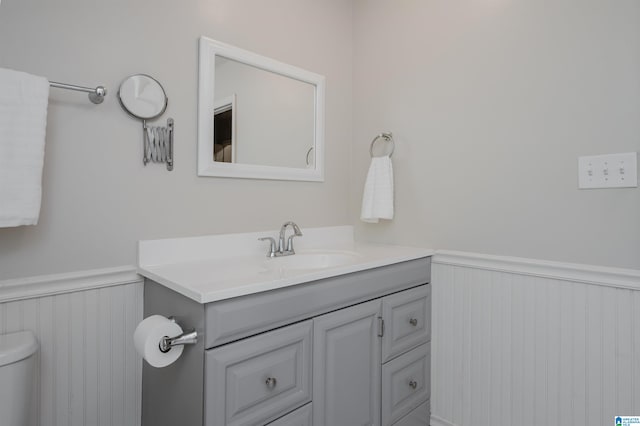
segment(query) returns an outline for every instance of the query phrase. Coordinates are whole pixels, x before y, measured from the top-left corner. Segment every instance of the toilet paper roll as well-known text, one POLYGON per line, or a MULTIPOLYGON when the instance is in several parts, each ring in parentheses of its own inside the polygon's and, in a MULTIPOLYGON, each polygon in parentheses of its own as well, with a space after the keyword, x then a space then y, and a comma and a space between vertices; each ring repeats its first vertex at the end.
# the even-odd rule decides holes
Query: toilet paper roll
POLYGON ((137 351, 151 366, 159 368, 165 367, 176 361, 180 356, 184 348, 182 345, 172 347, 168 352, 164 353, 159 349, 159 343, 163 337, 175 337, 181 335, 183 331, 181 327, 176 323, 171 321, 165 317, 160 315, 152 315, 139 323, 134 333, 134 344, 137 351))

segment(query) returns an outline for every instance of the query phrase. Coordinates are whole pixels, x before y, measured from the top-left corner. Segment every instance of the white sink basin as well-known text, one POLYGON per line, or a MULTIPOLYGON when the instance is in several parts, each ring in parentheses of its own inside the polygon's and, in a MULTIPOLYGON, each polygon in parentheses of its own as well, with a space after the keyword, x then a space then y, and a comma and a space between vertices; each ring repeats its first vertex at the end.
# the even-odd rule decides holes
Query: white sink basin
POLYGON ((274 270, 312 270, 332 268, 357 262, 362 256, 356 252, 332 250, 323 250, 321 251, 311 251, 299 252, 293 255, 271 258, 266 260, 264 264, 267 269, 274 270))

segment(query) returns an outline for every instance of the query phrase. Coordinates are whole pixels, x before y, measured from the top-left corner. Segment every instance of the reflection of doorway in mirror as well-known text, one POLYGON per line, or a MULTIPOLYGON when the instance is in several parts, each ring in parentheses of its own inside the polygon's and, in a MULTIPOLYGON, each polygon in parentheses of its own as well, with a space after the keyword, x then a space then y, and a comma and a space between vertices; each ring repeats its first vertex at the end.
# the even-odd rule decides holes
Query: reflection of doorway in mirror
POLYGON ((236 163, 236 133, 235 129, 236 117, 236 97, 234 93, 233 95, 215 102, 214 110, 213 155, 213 160, 217 162, 236 163))

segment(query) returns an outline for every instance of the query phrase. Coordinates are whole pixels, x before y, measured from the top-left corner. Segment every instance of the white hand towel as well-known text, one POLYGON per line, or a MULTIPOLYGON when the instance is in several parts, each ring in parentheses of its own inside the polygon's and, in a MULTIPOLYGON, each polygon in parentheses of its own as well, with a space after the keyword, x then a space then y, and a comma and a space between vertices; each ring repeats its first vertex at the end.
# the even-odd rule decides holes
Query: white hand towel
POLYGON ((394 213, 394 194, 393 171, 391 159, 389 156, 381 156, 372 158, 364 188, 361 213, 361 220, 365 222, 376 223, 381 219, 393 219, 394 213))
POLYGON ((0 68, 0 227, 9 227, 38 224, 41 201, 47 109, 49 92, 49 83, 47 79, 16 71, 0 68))

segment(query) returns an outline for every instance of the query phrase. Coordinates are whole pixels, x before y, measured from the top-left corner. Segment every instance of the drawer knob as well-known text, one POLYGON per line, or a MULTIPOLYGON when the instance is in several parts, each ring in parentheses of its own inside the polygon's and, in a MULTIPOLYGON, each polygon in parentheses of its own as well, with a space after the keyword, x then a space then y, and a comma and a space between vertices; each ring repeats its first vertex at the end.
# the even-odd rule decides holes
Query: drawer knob
POLYGON ((266 379, 266 386, 271 389, 275 388, 277 382, 276 378, 275 378, 270 377, 266 379))
POLYGON ((419 321, 415 318, 411 318, 409 321, 409 323, 413 326, 417 326, 418 322, 419 321))
POLYGON ((412 379, 409 383, 409 386, 413 389, 415 390, 417 387, 417 382, 413 380, 412 379))

